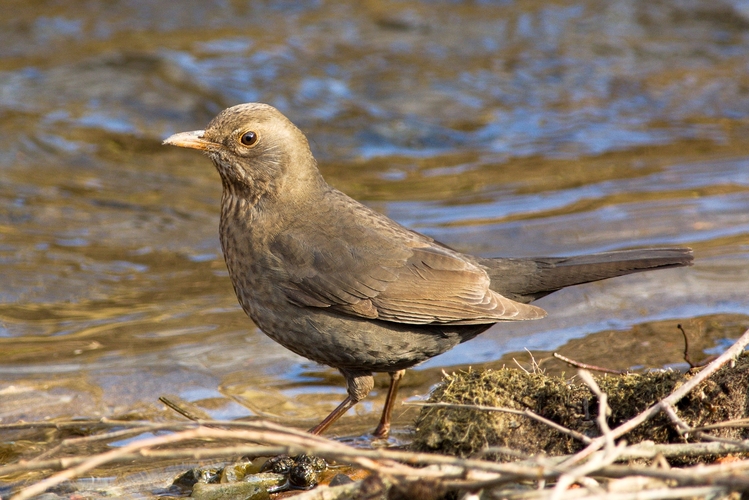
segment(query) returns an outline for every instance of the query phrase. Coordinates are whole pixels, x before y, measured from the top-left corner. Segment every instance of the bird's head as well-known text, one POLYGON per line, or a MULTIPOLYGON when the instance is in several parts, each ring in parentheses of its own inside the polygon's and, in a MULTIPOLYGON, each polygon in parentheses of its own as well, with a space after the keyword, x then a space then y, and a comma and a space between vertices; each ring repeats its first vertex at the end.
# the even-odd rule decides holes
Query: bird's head
POLYGON ((257 199, 269 194, 276 194, 288 184, 299 188, 310 182, 317 182, 319 174, 306 137, 296 126, 274 107, 259 103, 247 103, 225 109, 212 120, 205 129, 174 134, 165 140, 164 144, 201 150, 212 159, 222 179, 224 190, 232 194, 257 199))

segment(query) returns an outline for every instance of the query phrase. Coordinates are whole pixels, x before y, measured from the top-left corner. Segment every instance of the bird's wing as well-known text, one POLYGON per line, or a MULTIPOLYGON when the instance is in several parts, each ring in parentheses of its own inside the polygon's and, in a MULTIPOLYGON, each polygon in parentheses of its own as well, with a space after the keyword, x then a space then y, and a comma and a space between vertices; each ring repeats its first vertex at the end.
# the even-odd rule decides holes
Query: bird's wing
POLYGON ((342 231, 338 225, 315 231, 286 231, 279 234, 272 243, 270 249, 288 279, 279 280, 289 301, 301 306, 328 308, 351 316, 412 324, 483 324, 506 320, 536 319, 545 316, 543 309, 513 301, 489 289, 490 279, 485 271, 459 254, 428 239, 399 226, 383 216, 376 225, 352 225, 342 231))

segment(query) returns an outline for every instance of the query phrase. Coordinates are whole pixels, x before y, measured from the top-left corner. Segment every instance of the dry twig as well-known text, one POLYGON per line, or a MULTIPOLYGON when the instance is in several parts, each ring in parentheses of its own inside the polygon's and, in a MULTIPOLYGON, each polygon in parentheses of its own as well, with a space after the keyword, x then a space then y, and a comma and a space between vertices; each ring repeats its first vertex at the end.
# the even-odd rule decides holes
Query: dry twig
MULTIPOLYGON (((676 389, 668 396, 633 418, 612 430, 612 434, 615 439, 622 436, 649 419, 667 407, 671 407, 726 363, 735 360, 749 343, 749 330, 747 330, 733 345, 720 356, 706 366, 698 374, 676 389)), ((585 448, 569 459, 564 465, 569 466, 586 458, 606 444, 607 436, 602 436, 595 439, 585 448)))
MULTIPOLYGON (((112 421, 104 419, 90 422, 26 423, 0 425, 0 431, 50 428, 63 429, 89 427, 110 431, 96 435, 67 439, 35 458, 0 467, 0 476, 31 470, 50 469, 59 470, 46 478, 17 492, 13 500, 29 499, 63 482, 85 474, 102 465, 140 460, 225 458, 230 456, 311 453, 330 460, 355 464, 385 478, 394 478, 399 482, 433 480, 447 487, 473 491, 526 480, 538 481, 539 489, 531 491, 501 490, 507 498, 542 499, 614 498, 620 500, 725 494, 730 491, 749 491, 749 460, 745 459, 732 462, 679 469, 613 465, 616 460, 679 456, 699 456, 749 452, 749 441, 720 439, 707 435, 695 434, 713 442, 660 445, 645 443, 628 446, 621 440, 617 445, 614 441, 661 411, 666 412, 674 423, 684 431, 696 433, 723 425, 747 426, 747 419, 692 429, 681 423, 674 404, 740 353, 749 342, 749 330, 732 347, 668 396, 630 420, 611 430, 606 422, 607 398, 587 372, 581 372, 580 377, 599 398, 598 425, 603 435, 592 440, 566 428, 556 429, 589 444, 583 451, 568 457, 523 457, 522 462, 498 463, 478 458, 467 458, 384 449, 374 450, 355 449, 342 443, 263 421, 243 422, 206 421, 161 423, 112 421), (58 454, 97 441, 113 440, 143 432, 169 432, 169 434, 139 440, 119 448, 88 456, 54 457, 58 454), (673 482, 676 488, 668 489, 661 487, 634 493, 615 491, 616 480, 635 476, 673 482), (231 446, 179 448, 185 443, 196 440, 206 442, 232 442, 231 446), (546 481, 557 480, 557 488, 546 488, 546 481), (574 481, 582 486, 577 489, 567 489, 574 481)), ((344 488, 330 488, 304 494, 311 499, 333 498, 334 491, 355 492, 356 484, 344 488)), ((503 411, 526 416, 548 425, 553 424, 533 412, 495 407, 475 407, 487 411, 503 411)))
POLYGON ((554 357, 563 361, 576 368, 600 372, 618 375, 623 375, 627 373, 626 371, 611 369, 607 368, 580 362, 569 358, 558 353, 554 352, 553 355, 554 357))
POLYGON ((492 411, 515 414, 525 416, 549 426, 560 432, 568 435, 584 443, 590 443, 592 439, 578 432, 560 425, 528 409, 523 410, 519 410, 511 408, 491 406, 462 404, 448 403, 441 403, 419 402, 415 401, 411 402, 404 401, 402 405, 409 406, 433 407, 471 409, 482 411, 492 411))

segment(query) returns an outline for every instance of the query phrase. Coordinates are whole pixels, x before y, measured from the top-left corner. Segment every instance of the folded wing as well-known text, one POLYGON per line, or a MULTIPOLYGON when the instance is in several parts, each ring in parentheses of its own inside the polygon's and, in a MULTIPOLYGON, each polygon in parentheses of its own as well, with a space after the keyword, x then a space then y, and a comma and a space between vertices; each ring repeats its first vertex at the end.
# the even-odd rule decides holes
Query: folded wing
POLYGON ((546 316, 541 308, 516 302, 500 295, 489 288, 490 278, 483 269, 458 253, 386 220, 387 231, 381 226, 331 227, 326 231, 286 231, 277 236, 271 246, 271 250, 287 277, 284 293, 291 302, 301 306, 328 308, 347 315, 407 324, 449 324, 464 325, 493 323, 499 321, 537 319, 546 316))

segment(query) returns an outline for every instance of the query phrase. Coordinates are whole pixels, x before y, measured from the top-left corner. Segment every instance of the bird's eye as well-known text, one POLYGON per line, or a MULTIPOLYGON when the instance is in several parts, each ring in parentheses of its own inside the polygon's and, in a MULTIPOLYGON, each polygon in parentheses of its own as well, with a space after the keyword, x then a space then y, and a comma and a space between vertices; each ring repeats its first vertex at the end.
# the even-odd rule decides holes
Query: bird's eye
POLYGON ((247 147, 252 146, 256 143, 258 139, 258 135, 252 131, 244 132, 240 138, 240 142, 247 147))

